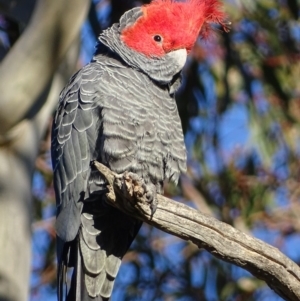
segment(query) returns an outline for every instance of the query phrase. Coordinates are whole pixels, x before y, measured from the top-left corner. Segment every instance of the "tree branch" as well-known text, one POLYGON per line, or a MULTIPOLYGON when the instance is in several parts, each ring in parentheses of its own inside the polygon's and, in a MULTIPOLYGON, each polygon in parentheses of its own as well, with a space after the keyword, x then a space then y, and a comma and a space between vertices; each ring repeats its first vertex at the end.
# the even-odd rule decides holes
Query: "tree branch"
POLYGON ((129 215, 131 215, 163 231, 194 243, 200 248, 203 248, 215 256, 223 260, 244 268, 258 278, 264 280, 269 286, 272 289, 285 300, 291 300, 295 301, 300 300, 300 268, 292 261, 284 255, 276 248, 271 246, 236 229, 229 225, 185 205, 174 201, 160 195, 158 195, 158 205, 155 213, 152 217, 149 204, 144 196, 144 192, 140 181, 133 181, 128 174, 118 175, 109 170, 109 169, 95 160, 94 165, 108 181, 108 189, 107 198, 110 204, 129 215))
POLYGON ((85 0, 75 0, 62 1, 42 0, 37 2, 33 15, 28 26, 1 63, 0 68, 0 88, 1 92, 0 103, 1 107, 0 114, 1 126, 0 131, 0 135, 7 135, 7 132, 24 119, 29 118, 37 112, 42 106, 46 98, 41 96, 56 70, 72 44, 77 37, 79 30, 84 19, 88 8, 89 2, 85 0), (42 103, 37 103, 38 98, 42 99, 42 103))

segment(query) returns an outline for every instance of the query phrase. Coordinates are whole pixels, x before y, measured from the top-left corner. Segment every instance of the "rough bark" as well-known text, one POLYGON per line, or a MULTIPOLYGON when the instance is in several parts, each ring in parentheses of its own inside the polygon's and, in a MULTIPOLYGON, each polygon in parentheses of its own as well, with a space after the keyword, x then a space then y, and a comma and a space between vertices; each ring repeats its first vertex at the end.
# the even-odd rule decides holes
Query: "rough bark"
POLYGON ((110 204, 126 213, 135 217, 168 233, 189 241, 206 250, 216 257, 241 267, 247 270, 255 276, 265 281, 269 286, 272 289, 285 300, 291 300, 295 301, 300 300, 300 268, 276 248, 269 245, 260 240, 255 238, 236 229, 229 225, 185 205, 174 201, 160 195, 158 195, 158 205, 155 214, 151 217, 151 210, 148 202, 144 197, 144 192, 140 182, 134 182, 126 173, 123 175, 116 175, 107 168, 98 162, 94 162, 95 167, 106 177, 108 184, 108 189, 107 198, 110 204))
POLYGON ((78 51, 78 36, 89 5, 89 1, 83 0, 69 0, 65 1, 39 0, 28 26, 1 63, 0 68, 0 167, 0 301, 24 301, 28 299, 31 245, 31 185, 35 161, 39 149, 40 141, 48 124, 49 119, 58 100, 58 95, 62 85, 62 78, 69 77, 74 68, 78 55, 69 49, 75 44, 78 51), (71 67, 60 71, 53 77, 62 60, 68 56, 71 67))

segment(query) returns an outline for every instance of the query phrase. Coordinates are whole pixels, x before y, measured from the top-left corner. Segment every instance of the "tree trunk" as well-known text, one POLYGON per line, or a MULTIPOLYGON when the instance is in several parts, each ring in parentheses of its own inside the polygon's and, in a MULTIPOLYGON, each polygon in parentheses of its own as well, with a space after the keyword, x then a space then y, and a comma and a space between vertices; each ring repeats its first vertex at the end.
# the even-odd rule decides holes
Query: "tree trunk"
POLYGON ((37 4, 29 24, 24 32, 4 59, 0 66, 0 125, 0 257, 0 301, 24 301, 28 299, 31 252, 31 214, 32 204, 31 185, 35 162, 39 149, 40 141, 44 134, 49 119, 58 100, 58 95, 63 83, 72 73, 78 57, 78 41, 80 29, 89 5, 89 1, 83 0, 69 0, 65 1, 39 0, 37 4), (58 67, 66 57, 68 62, 64 69, 54 75, 58 67))

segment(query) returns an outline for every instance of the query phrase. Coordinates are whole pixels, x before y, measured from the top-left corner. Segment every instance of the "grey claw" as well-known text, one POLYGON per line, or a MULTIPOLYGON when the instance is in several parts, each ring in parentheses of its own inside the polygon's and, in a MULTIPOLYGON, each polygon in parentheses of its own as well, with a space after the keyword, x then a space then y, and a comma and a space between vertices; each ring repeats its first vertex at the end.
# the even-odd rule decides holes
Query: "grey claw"
POLYGON ((144 194, 150 206, 151 212, 151 219, 155 212, 156 212, 158 200, 157 202, 157 190, 155 185, 151 183, 145 183, 144 180, 135 173, 131 172, 129 172, 125 174, 125 177, 129 177, 131 178, 133 182, 137 182, 141 184, 138 185, 141 185, 144 190, 144 194))
POLYGON ((151 214, 151 218, 152 218, 157 209, 157 207, 158 203, 156 198, 154 198, 154 199, 150 204, 151 214))
POLYGON ((157 207, 157 193, 155 185, 154 186, 151 182, 150 184, 145 184, 146 197, 148 202, 150 205, 151 213, 151 217, 153 216, 156 211, 157 207))
POLYGON ((127 175, 128 176, 134 181, 142 181, 142 180, 137 174, 132 172, 128 172, 127 175))
POLYGON ((151 203, 152 202, 154 197, 152 191, 148 191, 147 193, 146 191, 146 197, 149 203, 151 203))

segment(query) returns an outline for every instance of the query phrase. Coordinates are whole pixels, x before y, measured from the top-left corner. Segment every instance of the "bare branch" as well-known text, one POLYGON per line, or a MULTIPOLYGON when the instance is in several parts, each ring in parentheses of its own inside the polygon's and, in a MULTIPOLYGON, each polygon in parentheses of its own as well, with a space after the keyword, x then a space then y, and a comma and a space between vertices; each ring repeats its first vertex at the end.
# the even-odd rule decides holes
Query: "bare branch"
POLYGON ((115 207, 126 213, 135 217, 166 232, 192 242, 200 248, 203 248, 215 256, 221 259, 246 269, 258 278, 263 280, 279 295, 286 300, 291 300, 295 301, 300 300, 300 268, 292 261, 284 255, 276 248, 269 245, 238 230, 227 224, 193 209, 185 205, 158 195, 158 205, 155 213, 151 218, 151 211, 149 205, 143 194, 143 189, 139 182, 135 182, 129 177, 127 173, 123 175, 117 175, 98 162, 94 162, 95 167, 104 175, 109 183, 107 197, 108 201, 115 207))

